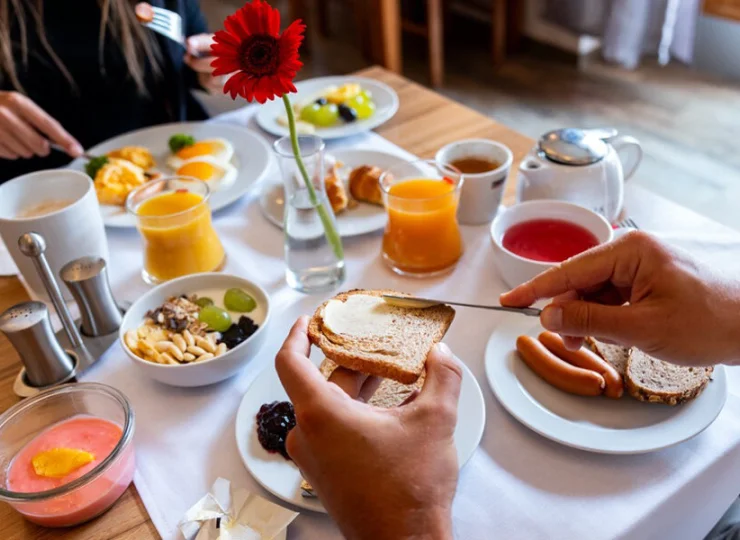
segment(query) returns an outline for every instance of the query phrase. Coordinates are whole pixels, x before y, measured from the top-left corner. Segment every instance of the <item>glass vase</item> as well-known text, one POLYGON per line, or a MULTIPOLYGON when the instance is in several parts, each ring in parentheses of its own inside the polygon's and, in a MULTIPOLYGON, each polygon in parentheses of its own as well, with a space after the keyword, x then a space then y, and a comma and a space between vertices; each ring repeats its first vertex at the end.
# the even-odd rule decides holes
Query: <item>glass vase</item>
POLYGON ((321 138, 313 135, 298 136, 299 151, 313 190, 307 186, 294 153, 290 137, 284 137, 275 142, 274 148, 278 158, 285 192, 284 233, 284 249, 286 265, 286 282, 295 290, 309 294, 331 291, 341 284, 345 277, 345 265, 335 217, 327 197, 324 182, 324 144, 321 138))

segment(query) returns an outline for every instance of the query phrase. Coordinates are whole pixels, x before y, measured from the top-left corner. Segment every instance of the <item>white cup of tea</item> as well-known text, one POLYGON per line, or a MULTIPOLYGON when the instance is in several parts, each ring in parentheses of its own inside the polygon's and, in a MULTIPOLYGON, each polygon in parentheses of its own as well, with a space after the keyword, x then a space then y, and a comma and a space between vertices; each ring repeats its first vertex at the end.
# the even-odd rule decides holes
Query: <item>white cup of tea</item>
POLYGON ((461 224, 476 225, 490 223, 495 217, 500 205, 505 183, 510 171, 513 159, 513 155, 509 148, 502 144, 488 139, 467 139, 448 144, 438 151, 435 158, 437 162, 453 166, 463 174, 464 178, 458 210, 458 219, 461 224))
POLYGON ((59 271, 68 262, 84 256, 99 257, 109 261, 109 255, 104 226, 92 180, 86 175, 78 171, 59 169, 30 173, 0 184, 0 235, 27 285, 38 297, 48 300, 48 296, 32 260, 19 251, 18 238, 26 233, 33 232, 41 234, 46 240, 45 256, 65 298, 69 300, 73 298, 66 286, 59 278, 59 271))

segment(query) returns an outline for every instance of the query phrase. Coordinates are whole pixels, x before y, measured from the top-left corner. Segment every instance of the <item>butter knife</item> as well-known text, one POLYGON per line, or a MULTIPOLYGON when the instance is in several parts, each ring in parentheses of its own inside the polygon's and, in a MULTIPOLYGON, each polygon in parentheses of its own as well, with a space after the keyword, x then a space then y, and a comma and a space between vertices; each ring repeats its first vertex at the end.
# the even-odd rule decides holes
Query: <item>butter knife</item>
POLYGON ((381 295, 385 302, 392 306, 414 309, 423 309, 445 304, 457 306, 508 312, 517 313, 538 318, 543 310, 535 308, 519 308, 502 306, 482 305, 448 301, 437 300, 415 297, 410 297, 387 294, 381 295))

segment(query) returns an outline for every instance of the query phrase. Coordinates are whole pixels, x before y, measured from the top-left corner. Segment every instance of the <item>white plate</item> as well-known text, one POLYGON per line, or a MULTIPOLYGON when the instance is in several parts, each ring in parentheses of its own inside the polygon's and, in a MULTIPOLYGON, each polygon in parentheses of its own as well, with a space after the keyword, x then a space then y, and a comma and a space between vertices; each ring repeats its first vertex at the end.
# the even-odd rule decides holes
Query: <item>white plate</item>
MULTIPOLYGON (((340 236, 347 237, 365 234, 385 228, 387 217, 384 207, 365 203, 361 203, 355 208, 346 210, 337 216, 337 223, 340 236)), ((350 169, 364 165, 376 166, 384 170, 394 166, 408 162, 404 157, 380 151, 352 149, 330 151, 333 157, 350 169)), ((285 198, 282 184, 265 184, 260 200, 260 206, 264 215, 270 222, 279 227, 283 228, 283 222, 285 198)))
MULTIPOLYGON (((326 512, 318 498, 304 498, 300 491, 301 476, 299 470, 292 461, 286 460, 278 454, 270 454, 260 446, 256 432, 256 415, 262 404, 277 401, 286 401, 288 397, 272 365, 259 375, 246 392, 238 409, 236 420, 236 435, 238 450, 246 467, 258 483, 272 494, 297 507, 320 512, 326 512)), ((458 422, 454 435, 459 466, 462 468, 479 445, 485 424, 485 406, 481 390, 475 378, 468 368, 463 365, 463 378, 459 403, 458 422)), ((318 365, 322 358, 318 355, 313 361, 318 365)))
MULTIPOLYGON (((370 118, 334 127, 324 128, 317 127, 315 134, 326 140, 346 137, 372 130, 389 120, 397 112, 399 105, 399 100, 395 91, 387 85, 372 79, 348 76, 333 76, 305 80, 296 84, 297 94, 290 94, 291 103, 295 104, 333 85, 339 86, 350 83, 357 83, 371 92, 376 106, 376 111, 370 118)), ((266 131, 276 136, 284 136, 289 134, 288 128, 279 124, 277 120, 279 116, 285 115, 285 110, 282 100, 277 99, 260 106, 256 116, 256 120, 259 126, 266 131)))
POLYGON ((485 356, 486 374, 494 394, 505 409, 524 425, 543 436, 568 446, 592 452, 612 454, 636 454, 656 451, 685 441, 700 433, 714 421, 724 406, 727 395, 726 371, 720 366, 715 368, 713 378, 699 397, 692 401, 675 407, 658 404, 643 403, 626 396, 618 401, 602 397, 580 397, 563 392, 546 383, 527 367, 518 356, 515 349, 516 338, 524 333, 536 337, 543 329, 526 317, 513 315, 505 317, 504 322, 492 334, 487 345, 485 356))
MULTIPOLYGON (((237 126, 225 124, 196 122, 183 122, 166 124, 130 132, 108 140, 88 150, 91 155, 101 155, 118 148, 130 145, 144 146, 150 149, 157 163, 156 169, 166 176, 174 173, 165 164, 165 159, 169 154, 168 141, 171 136, 177 133, 185 133, 193 135, 197 139, 221 137, 228 140, 234 146, 234 156, 231 161, 238 171, 236 179, 228 186, 211 194, 210 203, 212 210, 218 210, 236 201, 248 191, 267 171, 273 158, 271 149, 266 141, 258 134, 253 131, 237 126)), ((125 211, 124 207, 103 205, 101 211, 105 225, 109 227, 136 227, 135 219, 125 211)), ((82 159, 76 159, 67 167, 83 171, 86 161, 82 159)))

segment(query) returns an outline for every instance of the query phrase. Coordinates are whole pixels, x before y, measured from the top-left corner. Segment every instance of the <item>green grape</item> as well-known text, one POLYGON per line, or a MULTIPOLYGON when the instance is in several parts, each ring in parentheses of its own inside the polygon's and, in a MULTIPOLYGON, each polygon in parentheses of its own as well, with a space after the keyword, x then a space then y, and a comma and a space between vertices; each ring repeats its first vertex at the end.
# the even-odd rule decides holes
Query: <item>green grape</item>
POLYGON ((214 302, 211 298, 207 297, 199 297, 195 302, 195 304, 202 308, 209 306, 214 304, 214 302))
POLYGON ((314 124, 319 110, 321 106, 314 102, 307 106, 302 108, 300 112, 300 120, 313 124, 314 124))
POLYGON ((315 125, 321 127, 329 127, 335 125, 339 119, 338 105, 330 103, 319 107, 312 122, 315 125))
POLYGON ((374 113, 376 108, 374 102, 370 99, 366 98, 362 93, 347 101, 347 105, 355 110, 358 119, 363 120, 371 117, 374 113))
POLYGON ((227 310, 238 312, 251 312, 256 308, 257 304, 254 298, 239 288, 231 288, 226 291, 224 297, 224 304, 227 310))
POLYGON ((198 318, 201 322, 206 323, 211 330, 220 332, 224 332, 230 328, 232 323, 229 313, 222 309, 213 305, 205 306, 199 311, 198 318))

